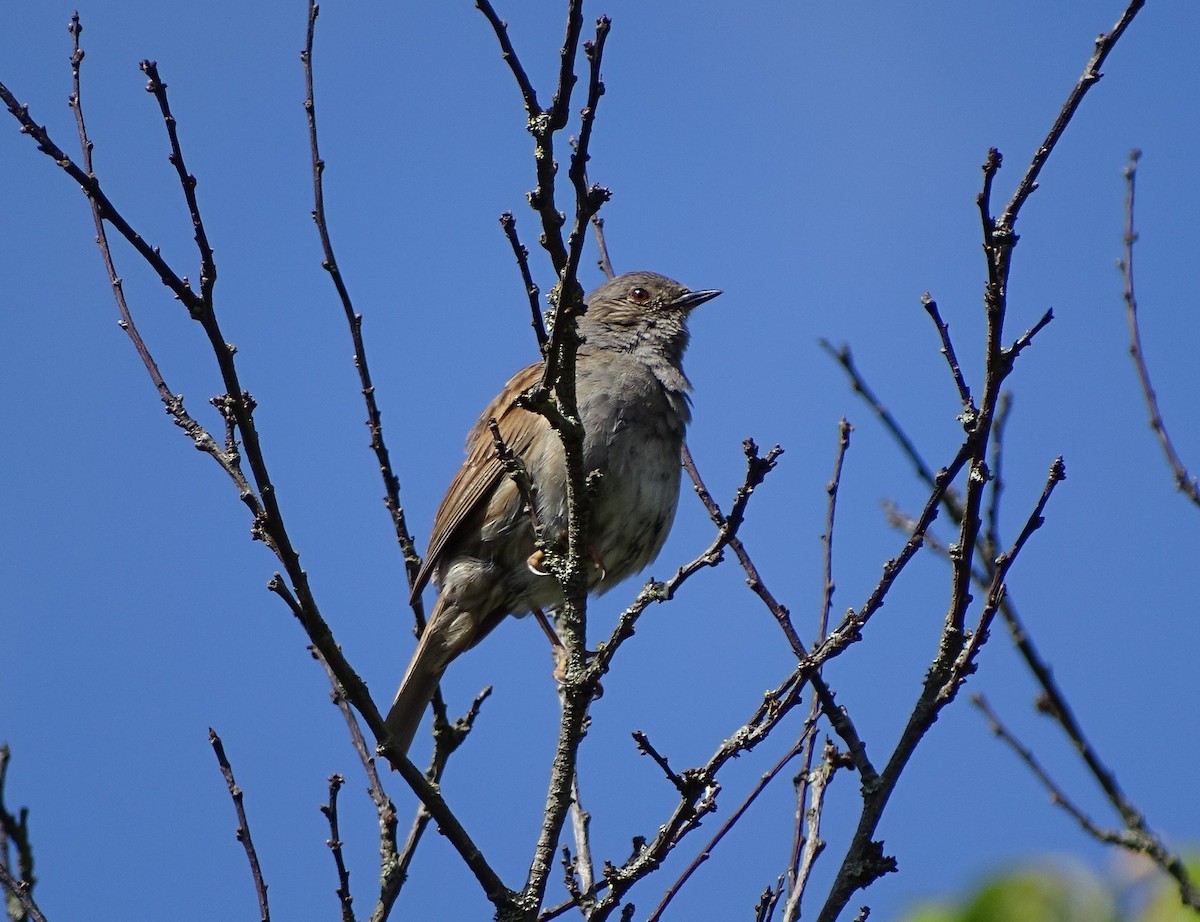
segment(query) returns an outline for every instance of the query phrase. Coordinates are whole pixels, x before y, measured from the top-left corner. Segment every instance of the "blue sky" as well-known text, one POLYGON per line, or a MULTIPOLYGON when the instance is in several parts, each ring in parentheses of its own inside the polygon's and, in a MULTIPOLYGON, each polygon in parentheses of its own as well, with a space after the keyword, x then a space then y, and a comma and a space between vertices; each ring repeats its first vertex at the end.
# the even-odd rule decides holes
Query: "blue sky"
MULTIPOLYGON (((861 604, 902 539, 883 521, 881 499, 915 510, 925 492, 816 341, 849 342, 863 371, 935 466, 949 462, 960 436, 957 397, 919 298, 928 289, 939 302, 969 379, 980 386, 983 270, 975 199, 988 146, 1006 154, 995 197, 1005 201, 1120 3, 667 5, 620 1, 587 10, 613 16, 590 176, 615 192, 604 212, 617 269, 649 268, 725 294, 696 314, 686 368, 696 387, 691 447, 717 498, 727 505, 742 475, 741 439, 787 449, 754 501, 742 536, 766 580, 811 637, 819 605, 825 493, 841 415, 856 425, 839 501, 835 613, 861 604)), ((14 749, 7 800, 31 806, 42 906, 52 918, 232 918, 254 912, 253 894, 206 728, 219 730, 242 786, 277 918, 332 917, 336 882, 320 812, 330 772, 345 773, 342 828, 360 910, 376 873, 373 813, 339 716, 297 624, 264 587, 275 567, 221 473, 171 426, 116 319, 83 196, 9 121, 0 131, 0 283, 2 404, 0 734, 14 749)), ((1137 269, 1145 345, 1165 414, 1182 452, 1197 469, 1195 257, 1198 6, 1162 0, 1147 7, 1113 54, 1022 212, 1010 298, 1010 339, 1053 306, 1056 319, 1021 357, 1014 377, 1003 528, 1015 536, 1057 454, 1069 472, 1008 582, 1014 599, 1093 740, 1154 827, 1177 846, 1198 840, 1194 580, 1200 513, 1179 497, 1148 429, 1128 354, 1119 276, 1125 155, 1140 147, 1137 269)), ((140 231, 193 279, 198 276, 187 218, 138 60, 156 58, 170 94, 218 263, 217 309, 238 356, 293 536, 339 643, 381 700, 390 696, 412 648, 403 574, 369 450, 348 338, 313 232, 301 69, 302 3, 175 5, 103 0, 83 5, 86 107, 103 187, 140 231)), ((464 3, 324 5, 317 42, 318 102, 333 243, 364 325, 402 498, 420 546, 472 420, 512 371, 537 357, 520 283, 495 217, 509 209, 533 248, 532 159, 518 94, 482 15, 464 3)), ((631 836, 654 833, 673 793, 627 735, 642 728, 677 767, 702 762, 790 667, 778 630, 729 562, 648 615, 608 678, 584 752, 583 784, 599 858, 624 859, 631 836)), ((1115 856, 1085 841, 962 699, 946 712, 915 756, 879 831, 902 869, 857 898, 886 920, 924 896, 960 889, 995 869, 1053 854, 1115 874, 1115 856)), ((447 773, 444 792, 509 883, 521 882, 543 799, 557 711, 543 639, 531 622, 511 621, 450 670, 444 688, 459 711, 484 684, 496 687, 476 732, 447 773)), ((932 656, 949 589, 943 565, 918 558, 858 646, 826 674, 879 761, 891 750, 932 656)), ((742 918, 787 862, 791 787, 781 778, 676 901, 674 918, 742 918)), ((0 37, 0 77, 70 151, 68 6, 41 3, 8 10, 0 37)), ((128 298, 171 386, 205 422, 219 382, 199 330, 127 247, 115 247, 128 298)), ((1096 818, 1111 818, 1055 729, 1032 712, 1033 684, 998 631, 967 690, 984 692, 1096 818)), ((405 918, 486 918, 489 906, 447 844, 430 835, 397 911, 405 918)), ((720 811, 659 876, 632 892, 639 918, 790 740, 787 727, 726 774, 720 811)), ((499 5, 541 97, 548 101, 563 27, 557 4, 499 5)), ((686 491, 671 540, 647 574, 665 578, 711 540, 705 513, 686 491)), ((813 903, 841 855, 858 800, 856 778, 835 782, 813 903)), ((590 606, 598 637, 637 590, 634 581, 590 606)), ((389 788, 404 818, 416 801, 397 780, 389 788)), ((601 280, 589 254, 584 284, 601 280)))

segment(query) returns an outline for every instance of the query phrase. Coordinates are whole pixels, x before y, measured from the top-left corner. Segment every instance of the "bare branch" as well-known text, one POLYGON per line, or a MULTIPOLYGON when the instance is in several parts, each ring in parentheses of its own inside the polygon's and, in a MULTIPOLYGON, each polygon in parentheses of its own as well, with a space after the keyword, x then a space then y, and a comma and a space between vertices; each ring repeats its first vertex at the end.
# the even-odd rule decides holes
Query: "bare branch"
POLYGON ((975 694, 971 700, 987 717, 991 731, 1003 740, 1021 760, 1050 794, 1051 802, 1061 807, 1076 820, 1084 831, 1099 841, 1119 846, 1133 852, 1145 855, 1174 879, 1178 887, 1181 903, 1200 911, 1200 892, 1189 878, 1185 865, 1179 856, 1169 851, 1159 838, 1144 826, 1139 815, 1137 824, 1120 831, 1100 827, 1072 801, 1040 764, 1030 749, 1022 744, 1001 722, 982 695, 975 694))
MULTIPOLYGON (((1040 526, 1045 505, 1054 487, 1064 476, 1060 458, 1052 466, 1043 492, 1019 537, 1010 550, 998 560, 987 602, 976 632, 965 645, 955 642, 960 636, 948 617, 936 658, 927 671, 925 682, 898 742, 885 767, 873 782, 863 786, 863 806, 858 825, 829 895, 818 917, 823 922, 833 922, 855 892, 864 888, 881 876, 896 869, 895 859, 883 853, 882 844, 872 838, 891 794, 916 747, 945 707, 954 700, 962 683, 973 669, 974 659, 986 636, 988 626, 1003 598, 1005 575, 1030 535, 1040 526)), ((966 604, 956 595, 951 601, 951 612, 966 604)))
POLYGON ((531 121, 543 113, 538 101, 536 92, 517 56, 507 32, 507 23, 501 20, 487 0, 477 0, 476 7, 486 16, 494 31, 502 51, 502 57, 511 70, 521 92, 526 112, 531 121))
POLYGON ((340 838, 337 809, 337 796, 344 783, 344 777, 339 774, 334 774, 329 777, 329 802, 321 807, 322 814, 326 816, 330 829, 330 838, 326 841, 334 858, 339 884, 337 892, 341 909, 342 922, 355 922, 352 906, 353 898, 350 892, 349 873, 345 865, 342 850, 343 843, 340 838))
MULTIPOLYGON (((833 474, 826 488, 828 496, 826 527, 822 537, 824 548, 824 586, 816 642, 820 643, 826 637, 834 590, 832 557, 836 504, 844 461, 853 427, 843 417, 839 423, 839 439, 833 474)), ((792 851, 787 878, 789 893, 794 893, 801 885, 798 875, 806 841, 805 826, 806 806, 809 794, 809 782, 815 751, 815 733, 805 741, 802 758, 802 766, 794 780, 796 804, 792 851)), ((810 705, 809 720, 815 723, 821 704, 821 699, 815 695, 810 705)))
MULTIPOLYGON (((390 514, 396 536, 404 557, 409 590, 414 585, 421 566, 421 560, 408 529, 405 514, 399 498, 400 484, 393 467, 383 434, 382 421, 369 368, 362 331, 363 315, 354 310, 351 298, 335 257, 330 237, 324 203, 323 176, 326 164, 319 153, 313 74, 313 53, 315 30, 319 9, 315 0, 309 0, 305 50, 301 52, 306 87, 305 110, 307 115, 313 183, 314 205, 312 216, 317 228, 323 252, 322 267, 328 272, 340 299, 352 338, 355 362, 366 407, 371 447, 375 454, 385 489, 385 505, 390 514)), ((418 624, 423 624, 420 596, 413 599, 418 624)))
POLYGON ((600 670, 586 666, 584 652, 586 629, 588 497, 583 459, 583 435, 575 395, 575 360, 579 339, 574 322, 584 309, 583 294, 576 277, 588 222, 607 198, 607 190, 587 186, 583 179, 595 109, 604 88, 599 76, 604 42, 609 26, 606 16, 597 21, 596 40, 583 48, 590 65, 588 103, 581 117, 581 129, 570 172, 575 194, 575 219, 566 245, 560 232, 566 220, 555 204, 554 134, 567 125, 582 24, 582 0, 568 1, 566 33, 561 50, 558 83, 550 109, 541 110, 535 93, 507 35, 507 29, 486 0, 476 2, 491 25, 523 96, 528 129, 533 137, 537 186, 528 201, 543 221, 541 243, 551 259, 558 281, 551 294, 553 325, 544 353, 542 380, 519 399, 523 407, 544 416, 562 442, 566 463, 567 555, 548 556, 547 567, 562 588, 564 600, 556 615, 566 652, 559 738, 554 754, 546 808, 524 888, 517 901, 524 907, 540 907, 552 868, 557 844, 571 804, 570 790, 588 708, 598 686, 600 670))
MULTIPOLYGON (((807 765, 804 770, 806 788, 811 794, 811 801, 803 816, 806 832, 803 838, 801 851, 794 875, 795 883, 791 886, 783 917, 784 922, 793 922, 800 917, 801 902, 817 858, 824 850, 826 843, 820 836, 820 825, 823 814, 824 798, 838 768, 849 766, 850 762, 845 755, 839 753, 828 739, 823 750, 821 767, 814 771, 807 765)), ((810 741, 809 752, 812 748, 810 741)))
POLYGON ((197 178, 187 170, 179 140, 176 120, 170 109, 166 91, 167 86, 160 78, 156 62, 144 59, 139 65, 148 78, 146 90, 153 95, 159 106, 168 135, 171 151, 167 159, 175 167, 186 202, 193 227, 195 241, 201 258, 200 277, 200 298, 209 311, 212 307, 212 296, 217 276, 217 271, 195 194, 197 178))
POLYGON ((991 582, 983 610, 976 626, 958 659, 943 693, 952 697, 956 693, 961 681, 975 670, 974 661, 981 647, 988 639, 991 625, 1007 592, 1005 578, 1010 567, 1032 534, 1044 524, 1043 511, 1055 487, 1067 477, 1063 460, 1060 456, 1053 461, 1041 495, 1025 524, 1011 548, 995 559, 991 582))
POLYGON ((633 731, 632 736, 636 743, 639 752, 650 757, 661 769, 669 782, 683 795, 687 796, 692 783, 682 777, 671 768, 666 757, 660 754, 650 742, 646 735, 641 730, 633 731))
POLYGON ((583 896, 591 897, 595 890, 594 864, 591 851, 589 832, 591 816, 583 807, 579 788, 578 775, 572 782, 571 794, 572 798, 571 814, 576 852, 576 859, 574 864, 583 896))
POLYGON ((807 747, 816 735, 815 719, 810 715, 795 743, 770 769, 759 777, 758 781, 742 802, 701 849, 673 884, 668 888, 661 901, 647 918, 647 922, 658 922, 669 904, 700 866, 710 858, 714 850, 770 783, 789 763, 807 747))
POLYGON ((845 457, 850 443, 850 435, 854 428, 844 417, 839 422, 839 438, 833 473, 826 487, 828 499, 826 526, 822 536, 822 542, 824 549, 824 575, 821 607, 818 621, 817 642, 823 640, 826 635, 835 587, 832 561, 833 537, 837 499, 845 457))
POLYGON ((969 425, 977 413, 972 396, 964 378, 950 338, 948 327, 941 318, 936 302, 927 291, 921 298, 921 303, 935 324, 942 343, 941 351, 949 366, 957 388, 964 415, 964 425, 969 425))
POLYGON ((1004 437, 1012 406, 1012 391, 1002 391, 998 401, 992 427, 990 472, 992 476, 989 493, 989 501, 986 514, 985 543, 981 551, 985 560, 993 560, 1000 549, 999 524, 999 513, 1004 484, 1002 475, 1004 452, 1004 437))
MULTIPOLYGON (((828 340, 822 339, 818 341, 822 349, 838 362, 850 379, 852 390, 861 396, 900 447, 915 469, 919 477, 931 487, 935 485, 936 475, 922 457, 914 444, 891 413, 870 388, 856 366, 848 346, 834 347, 828 340)), ((960 513, 954 512, 961 507, 953 493, 947 493, 945 501, 953 504, 951 510, 957 520, 960 513)))
POLYGON ((773 595, 765 585, 744 546, 737 535, 750 495, 774 466, 783 449, 776 444, 763 459, 758 458, 756 444, 751 440, 745 440, 742 445, 748 464, 746 479, 736 495, 730 518, 726 518, 703 482, 686 442, 682 449, 683 466, 693 483, 695 490, 713 521, 718 526, 720 546, 715 541, 712 550, 719 552, 726 544, 733 550, 746 574, 749 587, 763 602, 775 617, 793 649, 801 657, 804 649, 792 623, 790 613, 773 595))
MULTIPOLYGON (((197 449, 210 455, 230 477, 235 487, 255 515, 260 511, 257 498, 241 469, 236 451, 223 451, 204 426, 192 418, 185 408, 182 396, 174 394, 167 385, 155 360, 140 333, 125 299, 122 281, 117 273, 110 249, 102 211, 95 199, 88 199, 96 231, 96 241, 110 281, 120 316, 119 326, 128 335, 151 379, 167 412, 192 441, 197 449)), ((80 41, 82 27, 77 11, 72 16, 69 28, 73 42, 72 57, 72 90, 69 103, 74 114, 80 143, 83 167, 88 177, 95 181, 92 157, 94 146, 88 135, 83 109, 81 71, 84 54, 80 41)))
POLYGON ((565 126, 570 103, 571 91, 575 82, 574 66, 582 25, 582 0, 570 0, 567 15, 567 29, 560 55, 559 82, 550 108, 544 111, 538 101, 536 93, 519 59, 508 35, 507 24, 501 20, 487 0, 476 0, 476 6, 488 20, 500 44, 503 58, 511 70, 521 92, 527 119, 527 129, 534 138, 537 187, 528 196, 530 206, 539 213, 543 228, 541 243, 548 252, 561 283, 568 260, 568 254, 560 233, 566 218, 556 208, 554 180, 557 166, 554 157, 554 134, 565 126))
POLYGON ((774 885, 766 887, 754 909, 754 922, 771 922, 774 916, 774 911, 783 892, 783 876, 779 877, 774 885))
POLYGON ((1095 51, 1068 97, 1044 141, 1035 153, 1027 171, 997 224, 997 232, 1011 233, 1021 208, 1028 197, 1037 187, 1037 178, 1087 92, 1102 76, 1100 69, 1107 57, 1144 4, 1145 0, 1132 0, 1110 32, 1100 34, 1095 40, 1095 51))
POLYGON ((549 342, 539 301, 540 290, 533 280, 528 263, 528 251, 518 238, 515 219, 512 212, 504 212, 500 217, 500 223, 514 253, 530 305, 532 319, 531 323, 540 349, 544 349, 549 342))
POLYGON ((592 222, 599 254, 598 261, 598 266, 608 279, 614 278, 616 274, 609 256, 604 229, 605 222, 601 215, 597 214, 592 216, 592 222))
POLYGON ((1137 235, 1134 229, 1134 213, 1136 174, 1141 151, 1135 150, 1130 152, 1128 163, 1123 172, 1126 182, 1124 254, 1118 265, 1124 280, 1124 299, 1130 339, 1130 352, 1149 414, 1149 423, 1172 470, 1177 488, 1195 504, 1200 506, 1200 486, 1184 465, 1167 431, 1150 378, 1142 344, 1138 316, 1138 306, 1134 290, 1133 253, 1137 235))
POLYGON ((231 766, 225 753, 222 741, 215 731, 209 727, 209 740, 215 754, 234 806, 238 821, 236 837, 242 843, 247 855, 258 901, 261 922, 269 922, 270 916, 267 894, 268 887, 263 877, 251 836, 244 808, 242 791, 235 781, 231 766))
MULTIPOLYGON (((934 490, 916 525, 922 534, 932 520, 947 483, 943 475, 968 466, 966 493, 962 506, 958 541, 949 550, 952 565, 951 598, 938 651, 903 733, 876 784, 864 786, 863 807, 857 827, 818 920, 832 922, 841 914, 853 893, 895 868, 895 860, 883 854, 882 844, 872 839, 889 796, 918 743, 974 666, 974 659, 1004 596, 1003 574, 1031 531, 1040 524, 1040 511, 1061 475, 1061 460, 1053 466, 1043 497, 1010 554, 997 562, 992 587, 975 635, 965 642, 964 617, 971 600, 970 590, 981 524, 981 506, 989 475, 985 461, 999 395, 1016 356, 1052 317, 1049 312, 1008 350, 1002 345, 1012 253, 1018 239, 1013 228, 1020 208, 1035 186, 1036 178, 1089 86, 1099 78, 1098 68, 1143 2, 1133 0, 1111 35, 1099 38, 1097 49, 1000 220, 994 222, 989 213, 992 182, 1001 162, 998 151, 990 151, 984 166, 984 186, 977 199, 982 219, 988 280, 984 295, 987 335, 984 390, 978 416, 967 425, 967 436, 952 466, 934 477, 934 490)), ((887 571, 894 566, 890 560, 871 600, 878 606, 894 577, 887 571)), ((842 623, 851 631, 869 610, 852 614, 842 623)), ((905 548, 910 558, 915 549, 912 537, 905 548)), ((920 458, 913 449, 909 454, 915 461, 920 458)))
POLYGON ((1029 345, 1035 335, 1039 332, 1053 320, 1053 308, 1046 311, 1032 327, 1024 332, 1004 353, 1009 364, 1029 345))
POLYGON ((103 192, 97 179, 84 171, 52 141, 44 126, 38 125, 29 115, 28 107, 20 104, 6 85, 0 82, 0 100, 21 125, 21 133, 29 135, 37 145, 39 150, 50 158, 77 183, 105 221, 109 222, 137 251, 156 273, 160 279, 192 313, 200 309, 200 299, 186 280, 177 275, 160 255, 158 248, 150 245, 123 218, 103 192))

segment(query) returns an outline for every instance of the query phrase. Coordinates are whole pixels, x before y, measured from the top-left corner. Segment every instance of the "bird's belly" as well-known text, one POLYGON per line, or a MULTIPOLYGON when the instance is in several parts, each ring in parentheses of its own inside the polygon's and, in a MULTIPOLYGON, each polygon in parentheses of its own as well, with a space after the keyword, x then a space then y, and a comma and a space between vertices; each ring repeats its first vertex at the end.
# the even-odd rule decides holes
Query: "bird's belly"
POLYGON ((668 434, 637 438, 631 435, 611 442, 600 484, 592 502, 588 538, 589 548, 603 568, 603 577, 593 591, 602 592, 646 567, 659 553, 672 524, 678 502, 680 478, 680 440, 668 434))

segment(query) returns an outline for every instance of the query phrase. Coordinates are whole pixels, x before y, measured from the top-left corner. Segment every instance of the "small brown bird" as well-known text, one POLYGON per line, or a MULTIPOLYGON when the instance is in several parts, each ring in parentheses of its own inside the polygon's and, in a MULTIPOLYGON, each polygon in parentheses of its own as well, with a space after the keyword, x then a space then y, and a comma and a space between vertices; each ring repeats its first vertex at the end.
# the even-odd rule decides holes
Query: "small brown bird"
MULTIPOLYGON (((602 474, 590 506, 589 554, 595 562, 588 591, 600 594, 645 567, 660 552, 673 520, 679 496, 681 446, 689 416, 689 384, 680 364, 688 342, 687 317, 693 308, 721 294, 718 290, 691 291, 669 278, 650 272, 632 272, 610 280, 586 297, 587 311, 577 322, 582 342, 577 352, 576 393, 584 434, 584 468, 602 474)), ((390 735, 406 751, 449 662, 484 638, 507 614, 521 615, 562 604, 558 581, 531 565, 535 535, 519 488, 504 471, 487 424, 494 417, 505 445, 523 462, 535 488, 538 521, 549 541, 567 529, 566 468, 560 439, 541 415, 516 406, 516 398, 539 380, 543 368, 539 362, 515 374, 467 435, 467 459, 453 480, 436 515, 427 556, 412 592, 417 597, 431 578, 440 592, 385 722, 390 735)))

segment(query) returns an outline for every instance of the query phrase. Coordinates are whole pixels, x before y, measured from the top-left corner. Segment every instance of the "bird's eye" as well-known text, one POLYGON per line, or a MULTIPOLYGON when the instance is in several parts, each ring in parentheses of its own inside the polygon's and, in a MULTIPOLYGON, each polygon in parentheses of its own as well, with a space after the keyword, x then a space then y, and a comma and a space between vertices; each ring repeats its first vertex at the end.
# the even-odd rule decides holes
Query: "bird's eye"
POLYGON ((642 287, 634 287, 629 293, 629 298, 635 303, 640 304, 644 304, 650 300, 651 296, 649 291, 642 287))

